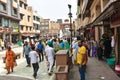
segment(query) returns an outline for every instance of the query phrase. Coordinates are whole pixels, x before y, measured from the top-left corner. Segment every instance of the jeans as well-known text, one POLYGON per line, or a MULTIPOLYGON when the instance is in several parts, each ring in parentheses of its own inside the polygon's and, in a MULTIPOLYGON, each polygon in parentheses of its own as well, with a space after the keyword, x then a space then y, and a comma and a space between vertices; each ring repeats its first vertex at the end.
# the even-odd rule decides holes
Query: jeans
POLYGON ((85 80, 85 65, 82 65, 81 68, 79 64, 78 66, 80 75, 81 80, 85 80))
POLYGON ((33 76, 36 77, 37 75, 37 74, 39 67, 38 62, 36 63, 32 63, 34 73, 33 76))
POLYGON ((39 54, 39 61, 43 61, 44 59, 43 51, 41 50, 40 49, 38 56, 39 54), (42 56, 42 60, 41 58, 42 56))
POLYGON ((30 59, 28 55, 25 55, 26 59, 28 65, 30 65, 30 59))

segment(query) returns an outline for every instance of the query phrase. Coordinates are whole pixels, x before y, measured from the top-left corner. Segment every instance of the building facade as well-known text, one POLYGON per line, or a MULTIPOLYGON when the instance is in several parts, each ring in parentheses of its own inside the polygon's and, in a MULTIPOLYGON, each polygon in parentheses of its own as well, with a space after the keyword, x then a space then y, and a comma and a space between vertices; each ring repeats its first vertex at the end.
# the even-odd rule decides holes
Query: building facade
POLYGON ((46 19, 40 18, 40 37, 45 37, 51 36, 53 35, 49 34, 49 31, 50 19, 46 19))
POLYGON ((96 41, 97 39, 98 43, 102 37, 103 34, 107 34, 109 38, 110 37, 111 38, 113 34, 114 40, 114 44, 115 42, 114 46, 115 50, 116 63, 120 63, 120 37, 119 32, 120 22, 119 18, 120 16, 119 12, 120 14, 120 0, 78 0, 77 2, 78 8, 77 17, 79 21, 78 22, 80 23, 78 23, 80 27, 81 28, 85 30, 87 30, 88 34, 93 34, 92 36, 85 34, 85 37, 89 36, 87 37, 91 38, 89 37, 94 37, 96 41), (91 32, 92 31, 94 32, 91 32))
POLYGON ((20 5, 20 16, 21 22, 20 20, 20 25, 19 29, 21 34, 21 39, 23 40, 27 38, 27 37, 31 37, 34 36, 34 32, 33 23, 33 11, 31 6, 28 6, 27 1, 28 0, 21 0, 19 1, 20 5))
POLYGON ((54 21, 50 21, 49 30, 49 34, 52 34, 50 36, 54 37, 58 37, 58 33, 60 29, 60 24, 54 21))
POLYGON ((35 33, 35 37, 38 38, 39 38, 40 34, 40 17, 38 13, 36 12, 38 11, 34 11, 33 14, 33 32, 35 33))
POLYGON ((75 33, 75 28, 76 30, 75 26, 75 24, 74 20, 72 24, 71 22, 71 26, 70 28, 70 23, 69 19, 65 19, 62 24, 61 22, 60 25, 60 30, 58 30, 62 32, 62 36, 61 34, 58 34, 62 37, 60 38, 64 37, 62 38, 70 38, 71 36, 71 27, 72 29, 72 37, 76 36, 75 33))
POLYGON ((0 0, 0 37, 2 40, 6 40, 7 42, 16 43, 17 43, 17 42, 19 39, 19 20, 20 22, 19 15, 19 1, 17 0, 0 0))

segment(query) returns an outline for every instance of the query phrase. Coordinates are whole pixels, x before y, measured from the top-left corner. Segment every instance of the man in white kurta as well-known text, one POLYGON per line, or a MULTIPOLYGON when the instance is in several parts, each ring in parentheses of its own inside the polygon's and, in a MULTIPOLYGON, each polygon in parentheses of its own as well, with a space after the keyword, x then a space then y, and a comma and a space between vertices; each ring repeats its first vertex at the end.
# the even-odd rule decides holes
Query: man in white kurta
POLYGON ((48 74, 51 75, 51 73, 53 66, 55 53, 53 48, 48 45, 50 44, 47 44, 46 48, 45 46, 45 52, 47 63, 49 64, 48 67, 48 74))

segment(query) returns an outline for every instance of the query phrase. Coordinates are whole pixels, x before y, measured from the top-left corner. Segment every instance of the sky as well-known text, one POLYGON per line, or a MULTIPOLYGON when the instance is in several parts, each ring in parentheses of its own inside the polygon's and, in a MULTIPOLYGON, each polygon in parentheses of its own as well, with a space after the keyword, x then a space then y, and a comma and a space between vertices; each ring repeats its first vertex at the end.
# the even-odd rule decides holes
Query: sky
POLYGON ((28 5, 33 7, 34 10, 38 11, 38 13, 41 17, 45 18, 49 18, 50 20, 65 19, 69 19, 68 12, 69 14, 69 11, 68 4, 72 5, 71 9, 72 15, 73 16, 72 19, 75 19, 76 17, 77 5, 76 7, 77 3, 77 0, 28 0, 28 5))

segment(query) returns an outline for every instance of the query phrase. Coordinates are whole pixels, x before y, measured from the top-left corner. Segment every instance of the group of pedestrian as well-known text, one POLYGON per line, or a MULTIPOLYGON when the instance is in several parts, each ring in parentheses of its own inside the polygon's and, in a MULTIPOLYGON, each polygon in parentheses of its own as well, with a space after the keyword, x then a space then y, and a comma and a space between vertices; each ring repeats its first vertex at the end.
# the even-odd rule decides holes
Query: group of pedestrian
MULTIPOLYGON (((36 78, 38 70, 39 70, 39 62, 44 61, 46 58, 46 63, 48 68, 45 70, 48 70, 48 74, 51 75, 53 70, 53 68, 55 64, 55 54, 58 50, 63 49, 69 49, 70 47, 70 40, 68 39, 50 39, 46 40, 42 40, 32 41, 30 40, 29 42, 25 41, 23 48, 23 56, 25 56, 27 64, 26 67, 31 67, 32 64, 33 70, 33 77, 36 78)), ((105 58, 110 58, 111 52, 111 51, 114 47, 114 41, 112 37, 111 39, 106 35, 105 34, 101 37, 103 37, 99 42, 95 41, 94 37, 91 37, 90 40, 81 39, 80 36, 77 36, 77 38, 74 38, 74 39, 71 45, 72 45, 73 53, 73 64, 77 64, 78 66, 81 79, 81 80, 85 80, 85 73, 86 65, 88 61, 88 57, 95 57, 97 56, 99 60, 102 60, 104 55, 105 58)), ((11 68, 11 72, 15 71, 13 69, 15 65, 16 61, 16 57, 14 51, 12 51, 10 46, 8 46, 6 53, 6 64, 7 74, 9 74, 11 68)))
POLYGON ((33 77, 36 78, 38 70, 39 70, 39 62, 44 61, 44 57, 46 59, 46 63, 48 68, 47 67, 48 73, 48 75, 51 75, 53 71, 53 68, 55 64, 55 57, 56 47, 59 47, 59 49, 69 48, 69 45, 67 41, 66 40, 62 41, 64 40, 54 39, 49 39, 47 40, 40 40, 34 41, 30 40, 29 42, 25 41, 25 43, 23 47, 23 52, 26 59, 27 64, 26 67, 31 67, 31 63, 32 64, 34 73, 33 72, 33 77), (65 47, 66 46, 68 47, 65 47))
POLYGON ((5 39, 6 40, 0 39, 0 46, 1 50, 3 50, 7 49, 8 44, 9 46, 9 41, 8 41, 5 39))
POLYGON ((85 75, 86 65, 88 61, 88 57, 98 57, 98 60, 103 60, 104 57, 104 61, 105 60, 112 57, 112 52, 114 51, 114 47, 115 43, 114 38, 113 36, 109 36, 108 34, 104 34, 103 33, 102 38, 98 43, 94 38, 94 37, 89 38, 91 39, 84 39, 79 36, 76 37, 78 38, 74 38, 72 44, 72 48, 73 50, 72 55, 73 53, 72 60, 73 64, 77 64, 79 69, 80 77, 81 79, 79 80, 85 80, 85 75))

